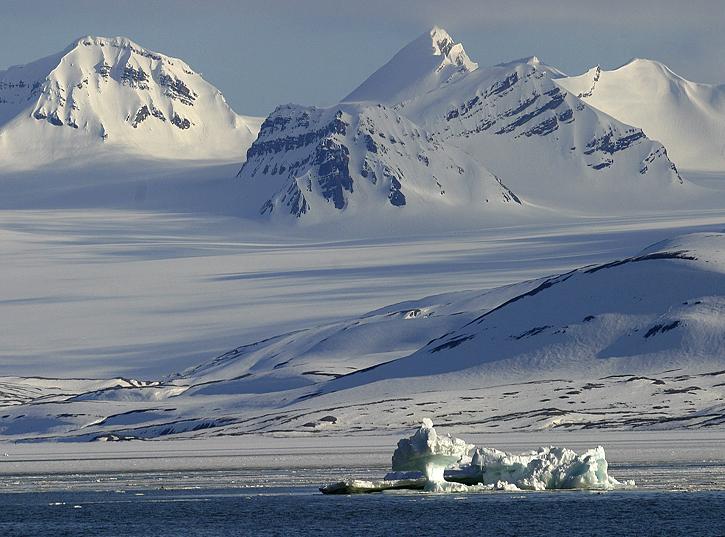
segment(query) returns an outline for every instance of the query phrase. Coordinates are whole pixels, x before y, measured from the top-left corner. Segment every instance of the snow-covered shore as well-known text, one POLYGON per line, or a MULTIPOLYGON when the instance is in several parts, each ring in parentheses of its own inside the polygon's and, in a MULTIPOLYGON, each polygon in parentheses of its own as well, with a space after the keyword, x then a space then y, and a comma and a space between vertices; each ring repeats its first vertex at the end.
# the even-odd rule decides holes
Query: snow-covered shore
MULTIPOLYGON (((335 469, 345 468, 354 471, 388 468, 399 435, 351 436, 323 436, 282 437, 271 435, 244 435, 233 437, 142 441, 78 443, 50 442, 17 444, 8 442, 0 442, 0 476, 98 472, 197 471, 230 471, 242 469, 265 470, 335 469)), ((685 466, 709 463, 719 465, 722 483, 725 478, 725 430, 616 431, 552 431, 528 433, 476 433, 458 428, 445 428, 453 434, 465 435, 466 441, 507 451, 522 452, 543 445, 564 445, 575 450, 582 450, 597 444, 605 445, 612 466, 631 465, 640 468, 658 464, 679 466, 686 472, 685 466)), ((649 482, 627 475, 637 481, 638 485, 647 486, 649 482)))

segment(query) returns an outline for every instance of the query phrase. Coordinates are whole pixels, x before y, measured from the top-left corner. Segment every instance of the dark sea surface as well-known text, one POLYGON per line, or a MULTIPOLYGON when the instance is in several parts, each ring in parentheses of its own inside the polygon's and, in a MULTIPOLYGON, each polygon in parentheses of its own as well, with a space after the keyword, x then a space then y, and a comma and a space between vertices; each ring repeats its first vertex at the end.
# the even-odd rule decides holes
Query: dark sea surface
POLYGON ((632 490, 606 492, 564 491, 513 493, 500 492, 461 494, 392 493, 347 496, 323 496, 310 486, 293 487, 156 489, 140 491, 103 490, 99 491, 76 490, 0 493, 0 535, 5 537, 24 536, 229 536, 242 535, 269 536, 304 535, 433 535, 447 533, 456 536, 541 536, 545 535, 582 536, 725 536, 725 491, 702 490, 688 492, 680 491, 632 490))
POLYGON ((476 536, 598 536, 725 537, 725 465, 719 460, 611 464, 610 471, 619 479, 635 479, 637 488, 613 491, 475 492, 463 494, 435 494, 407 491, 347 496, 327 496, 319 493, 318 486, 347 476, 372 480, 386 475, 386 466, 241 468, 220 470, 124 471, 46 473, 39 464, 36 472, 0 474, 0 537, 61 536, 279 536, 334 535, 357 536, 385 535, 422 537, 427 535, 476 536))

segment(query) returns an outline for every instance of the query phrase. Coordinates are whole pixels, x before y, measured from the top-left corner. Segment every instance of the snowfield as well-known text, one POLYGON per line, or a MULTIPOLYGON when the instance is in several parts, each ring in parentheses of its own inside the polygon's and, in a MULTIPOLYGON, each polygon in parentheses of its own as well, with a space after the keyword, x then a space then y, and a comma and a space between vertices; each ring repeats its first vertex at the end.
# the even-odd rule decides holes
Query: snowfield
POLYGON ((83 440, 232 435, 252 433, 299 434, 379 434, 403 430, 424 416, 448 426, 470 426, 480 431, 612 428, 616 429, 710 427, 723 424, 725 304, 725 233, 708 232, 686 235, 658 243, 630 257, 488 291, 460 292, 398 304, 357 318, 274 337, 235 348, 210 361, 143 385, 118 386, 53 394, 42 393, 36 398, 8 408, 0 421, 3 436, 16 439, 59 438, 83 440))

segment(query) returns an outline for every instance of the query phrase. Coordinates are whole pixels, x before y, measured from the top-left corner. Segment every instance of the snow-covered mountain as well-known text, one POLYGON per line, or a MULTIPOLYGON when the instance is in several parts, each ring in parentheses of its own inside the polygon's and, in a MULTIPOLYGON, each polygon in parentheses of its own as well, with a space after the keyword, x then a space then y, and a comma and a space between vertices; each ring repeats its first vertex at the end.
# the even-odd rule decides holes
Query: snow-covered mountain
MULTIPOLYGON (((56 386, 56 394, 41 389, 37 399, 10 400, 0 419, 0 434, 17 439, 72 437, 79 440, 145 438, 184 433, 191 436, 257 433, 296 434, 306 431, 364 434, 403 430, 428 416, 447 426, 475 426, 476 430, 538 430, 554 428, 662 428, 723 426, 725 400, 725 232, 683 235, 651 246, 632 257, 489 291, 458 292, 397 304, 357 318, 291 333, 237 348, 213 360, 157 382, 128 385, 112 381, 84 393, 77 381, 42 381, 56 386)), ((17 390, 19 378, 5 383, 17 390)), ((27 378, 25 384, 33 388, 39 381, 27 378)))
POLYGON ((597 66, 578 76, 557 78, 558 84, 587 103, 623 122, 643 129, 647 136, 664 144, 674 162, 682 168, 701 170, 725 170, 725 85, 712 85, 692 82, 681 77, 660 62, 644 59, 634 59, 628 63, 609 72, 597 66))
POLYGON ((258 138, 247 153, 247 158, 238 175, 247 187, 246 203, 251 202, 264 215, 288 215, 318 220, 343 210, 348 214, 370 215, 370 211, 394 213, 402 209, 424 211, 427 207, 493 213, 514 208, 521 209, 521 200, 477 161, 458 149, 439 142, 395 111, 384 106, 347 104, 337 107, 321 109, 289 105, 280 107, 263 122, 258 138))
POLYGON ((470 72, 453 82, 397 105, 396 110, 431 132, 435 139, 454 145, 475 156, 515 191, 533 202, 555 207, 588 210, 604 210, 628 205, 632 207, 678 202, 685 193, 681 178, 662 145, 647 138, 641 130, 622 123, 588 105, 580 99, 562 90, 554 81, 562 73, 533 57, 470 72))
POLYGON ((92 155, 108 149, 149 158, 182 159, 229 158, 246 149, 256 136, 260 119, 236 115, 219 91, 181 60, 148 50, 124 37, 109 38, 88 36, 75 41, 64 51, 29 64, 12 67, 0 73, 0 161, 4 167, 27 167, 65 157, 92 155))
MULTIPOLYGON (((318 215, 319 219, 338 211, 363 213, 386 198, 397 207, 418 205, 431 215, 455 206, 461 214, 492 214, 492 205, 504 203, 510 215, 511 200, 521 199, 538 206, 584 213, 679 206, 689 191, 660 143, 649 140, 641 130, 622 123, 560 88, 554 80, 564 75, 533 57, 488 68, 479 68, 443 29, 435 27, 410 43, 334 108, 321 110, 290 106, 279 107, 265 122, 258 139, 249 150, 240 175, 249 187, 249 197, 266 214, 318 215)), ((416 212, 412 207, 403 211, 409 215, 416 212)))

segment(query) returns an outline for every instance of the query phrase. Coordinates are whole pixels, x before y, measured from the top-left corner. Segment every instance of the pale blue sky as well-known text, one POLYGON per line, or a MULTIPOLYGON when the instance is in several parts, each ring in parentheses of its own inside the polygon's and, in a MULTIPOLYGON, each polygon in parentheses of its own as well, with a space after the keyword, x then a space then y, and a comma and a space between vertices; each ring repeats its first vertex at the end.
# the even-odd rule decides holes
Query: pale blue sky
POLYGON ((682 76, 701 82, 725 83, 725 0, 599 0, 482 1, 404 0, 371 0, 357 1, 314 0, 214 1, 166 0, 151 1, 119 0, 101 2, 85 0, 0 0, 0 69, 60 51, 79 35, 124 35, 153 50, 184 59, 224 93, 237 112, 264 116, 280 103, 332 104, 349 92, 403 46, 435 23, 445 28, 464 45, 471 58, 484 66, 532 54, 572 75, 598 63, 607 68, 619 66, 635 56, 661 60, 682 76))

